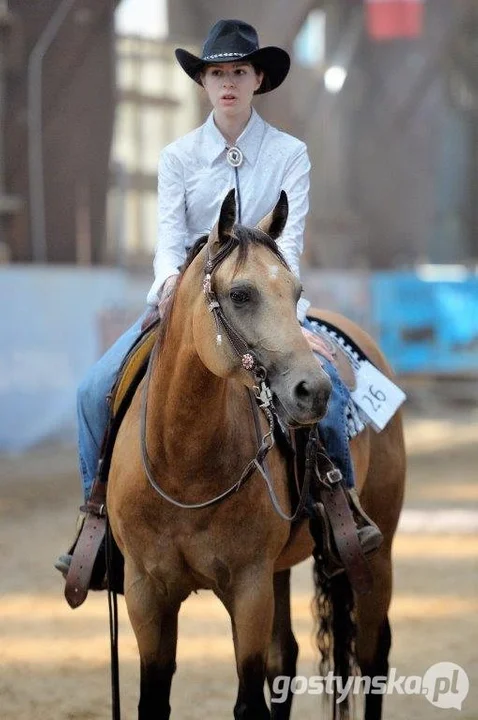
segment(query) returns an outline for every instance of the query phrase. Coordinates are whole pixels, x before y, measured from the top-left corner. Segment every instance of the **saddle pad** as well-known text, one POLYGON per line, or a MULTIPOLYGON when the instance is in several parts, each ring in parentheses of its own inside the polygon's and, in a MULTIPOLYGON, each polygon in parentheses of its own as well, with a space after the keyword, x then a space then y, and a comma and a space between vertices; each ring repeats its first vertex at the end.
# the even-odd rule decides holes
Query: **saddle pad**
POLYGON ((308 316, 308 319, 316 332, 323 335, 331 341, 334 347, 339 349, 341 353, 345 356, 354 374, 359 370, 362 362, 369 359, 354 341, 341 330, 331 323, 315 316, 308 316))
MULTIPOLYGON (((313 327, 314 331, 330 341, 334 349, 338 373, 344 383, 351 392, 357 387, 356 376, 361 366, 368 358, 353 340, 331 323, 315 316, 308 316, 308 319, 313 327)), ((370 420, 350 397, 347 409, 347 432, 350 440, 359 434, 370 424, 370 420)))
MULTIPOLYGON (((371 425, 376 432, 380 432, 387 424, 404 401, 406 397, 402 390, 376 367, 356 343, 344 332, 329 322, 319 317, 309 317, 310 321, 315 331, 330 339, 341 351, 341 356, 346 357, 349 365, 355 376, 355 382, 353 387, 348 386, 351 394, 347 410, 347 421, 349 438, 353 437, 363 430, 367 425, 371 425), (369 388, 371 397, 364 393, 364 385, 373 383, 374 392, 369 388), (366 400, 370 404, 364 404, 366 400)), ((340 376, 344 379, 337 362, 340 376)))

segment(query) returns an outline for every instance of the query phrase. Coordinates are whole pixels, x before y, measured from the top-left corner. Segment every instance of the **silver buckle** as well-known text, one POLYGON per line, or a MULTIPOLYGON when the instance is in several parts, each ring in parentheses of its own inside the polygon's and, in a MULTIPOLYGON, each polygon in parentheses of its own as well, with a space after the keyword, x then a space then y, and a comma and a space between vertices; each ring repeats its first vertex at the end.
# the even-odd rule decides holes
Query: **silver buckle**
POLYGON ((342 475, 341 471, 337 468, 334 468, 334 469, 327 472, 326 476, 328 480, 330 485, 333 485, 339 483, 342 479, 342 475))

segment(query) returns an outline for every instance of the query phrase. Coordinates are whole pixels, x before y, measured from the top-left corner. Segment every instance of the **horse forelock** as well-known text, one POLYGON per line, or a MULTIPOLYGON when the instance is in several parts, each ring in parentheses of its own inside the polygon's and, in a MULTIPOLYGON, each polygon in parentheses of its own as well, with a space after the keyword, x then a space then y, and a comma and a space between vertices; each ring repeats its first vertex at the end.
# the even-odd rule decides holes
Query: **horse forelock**
POLYGON ((237 246, 239 250, 234 270, 234 274, 243 266, 247 260, 249 250, 251 246, 261 246, 265 247, 271 251, 288 270, 288 265, 277 244, 277 242, 264 232, 257 228, 251 228, 237 224, 234 229, 235 233, 233 237, 234 241, 231 247, 230 252, 237 246))
MULTIPOLYGON (((235 275, 246 263, 251 246, 262 246, 270 250, 279 260, 284 267, 289 269, 288 264, 280 250, 276 241, 258 228, 251 228, 238 224, 234 226, 233 231, 223 243, 219 252, 220 256, 220 265, 236 248, 238 252, 234 268, 235 275)), ((209 236, 205 235, 198 238, 188 252, 186 259, 180 270, 179 277, 164 315, 159 326, 158 335, 159 346, 163 345, 168 329, 171 315, 177 295, 177 291, 188 268, 207 244, 209 236)))

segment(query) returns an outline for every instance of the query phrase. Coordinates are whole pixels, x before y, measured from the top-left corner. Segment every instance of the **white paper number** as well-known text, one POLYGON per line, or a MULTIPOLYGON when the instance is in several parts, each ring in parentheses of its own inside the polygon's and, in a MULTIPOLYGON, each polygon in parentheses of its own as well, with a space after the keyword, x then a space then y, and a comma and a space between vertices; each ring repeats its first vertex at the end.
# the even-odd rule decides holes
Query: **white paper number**
POLYGON ((406 398, 405 393, 368 361, 363 361, 360 368, 356 374, 357 387, 351 394, 354 401, 369 418, 374 429, 378 432, 384 428, 406 398))

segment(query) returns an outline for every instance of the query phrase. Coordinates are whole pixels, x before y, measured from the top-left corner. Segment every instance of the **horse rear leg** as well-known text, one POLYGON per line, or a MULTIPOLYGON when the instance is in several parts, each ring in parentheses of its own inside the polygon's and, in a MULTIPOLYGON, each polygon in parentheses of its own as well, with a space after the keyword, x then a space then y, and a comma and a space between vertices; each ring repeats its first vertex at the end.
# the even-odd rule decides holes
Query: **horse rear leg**
MULTIPOLYGON (((374 578, 374 588, 371 594, 357 598, 357 640, 356 645, 358 662, 363 676, 372 678, 378 676, 387 677, 389 668, 388 658, 391 645, 391 634, 388 616, 388 610, 391 598, 392 584, 392 573, 391 554, 389 548, 382 548, 376 556, 370 560, 374 578)), ((381 720, 382 714, 383 695, 368 692, 365 701, 365 720, 381 720)))
POLYGON ((138 708, 138 720, 169 720, 171 711, 169 702, 172 678, 176 668, 177 622, 180 603, 174 604, 166 603, 155 582, 147 575, 137 574, 131 582, 131 573, 125 567, 125 595, 128 612, 137 641, 140 657, 140 698, 138 708))
POLYGON ((271 716, 265 700, 264 687, 266 676, 266 661, 271 639, 274 609, 273 572, 251 572, 245 573, 222 599, 231 619, 239 686, 234 712, 234 720, 270 720, 271 716))
POLYGON ((272 638, 267 658, 267 679, 271 694, 271 719, 276 720, 289 720, 290 716, 293 697, 290 687, 291 680, 296 674, 296 666, 298 654, 298 645, 292 630, 290 607, 290 570, 285 570, 274 574, 274 616, 272 638), (287 678, 286 683, 287 692, 285 696, 280 690, 274 691, 274 680, 280 676, 287 678))

